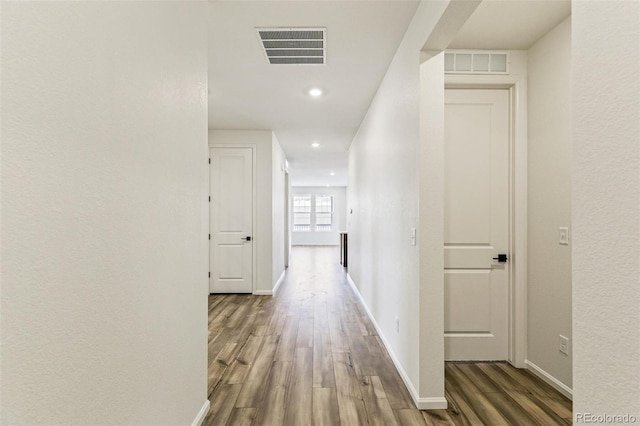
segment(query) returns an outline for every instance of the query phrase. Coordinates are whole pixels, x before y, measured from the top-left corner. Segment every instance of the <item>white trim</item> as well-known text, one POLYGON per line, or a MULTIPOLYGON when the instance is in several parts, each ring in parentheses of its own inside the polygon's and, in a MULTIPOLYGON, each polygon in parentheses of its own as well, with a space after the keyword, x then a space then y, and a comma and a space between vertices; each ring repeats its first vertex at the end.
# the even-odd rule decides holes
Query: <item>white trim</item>
POLYGON ((527 365, 527 369, 538 377, 545 382, 550 385, 565 396, 571 400, 573 400, 573 393, 571 388, 567 386, 559 380, 535 364, 528 360, 525 360, 525 364, 527 365))
POLYGON ((283 282, 285 278, 286 270, 284 270, 277 281, 273 288, 272 293, 273 296, 275 296, 280 286, 283 282))
POLYGON ((255 290, 251 293, 254 295, 273 296, 275 296, 277 291, 284 280, 286 272, 286 269, 285 272, 284 270, 274 286, 272 290, 255 290))
POLYGON ((193 421, 191 425, 194 426, 201 426, 204 420, 210 409, 210 401, 206 400, 202 407, 193 421))
POLYGON ((420 397, 413 384, 409 378, 405 370, 399 361, 385 337, 380 327, 365 302, 351 277, 347 273, 347 280, 355 294, 357 295, 360 302, 373 325, 378 335, 383 343, 411 396, 416 407, 421 410, 442 409, 447 409, 447 400, 443 397, 420 397))
POLYGON ((467 75, 449 74, 445 75, 445 88, 509 89, 510 96, 510 121, 511 125, 510 150, 510 218, 509 231, 510 235, 509 248, 510 261, 509 328, 509 362, 518 368, 526 368, 527 340, 527 182, 527 107, 526 74, 513 74, 505 75, 467 75))
MULTIPOLYGON (((257 233, 257 144, 246 143, 244 144, 228 144, 230 143, 213 144, 209 143, 209 158, 211 158, 211 150, 214 148, 252 148, 252 156, 253 192, 252 233, 254 242, 252 245, 252 294, 256 294, 257 280, 257 244, 255 244, 255 236, 257 233)), ((211 219, 211 206, 209 203, 209 232, 211 231, 210 227, 211 219)), ((209 244, 209 263, 211 259, 211 241, 209 244)), ((211 287, 211 281, 209 278, 209 290, 211 287)), ((211 173, 211 167, 209 164, 209 173, 211 173)), ((211 188, 209 188, 209 195, 211 195, 211 188)), ((211 270, 211 264, 209 264, 209 270, 211 270)))
POLYGON ((292 246, 297 247, 313 247, 317 246, 328 247, 332 246, 335 247, 339 247, 339 244, 329 243, 312 243, 314 244, 308 243, 302 243, 300 244, 292 244, 292 246))
POLYGON ((448 403, 445 397, 423 397, 425 398, 418 397, 417 401, 416 398, 412 395, 414 402, 419 410, 434 410, 447 409, 448 403))

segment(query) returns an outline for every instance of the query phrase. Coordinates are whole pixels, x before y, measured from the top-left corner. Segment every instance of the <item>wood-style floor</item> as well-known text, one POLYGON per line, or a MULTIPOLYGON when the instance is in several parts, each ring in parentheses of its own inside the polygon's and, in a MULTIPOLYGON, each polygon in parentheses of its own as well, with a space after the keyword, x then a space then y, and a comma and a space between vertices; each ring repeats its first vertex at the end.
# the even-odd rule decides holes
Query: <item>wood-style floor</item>
POLYGON ((338 262, 339 252, 334 248, 295 247, 292 253, 292 261, 285 280, 275 297, 246 295, 215 295, 209 297, 209 352, 208 389, 211 409, 203 425, 302 425, 421 425, 444 424, 467 425, 542 425, 571 424, 571 402, 528 372, 515 369, 507 364, 447 364, 445 372, 449 410, 418 411, 374 328, 347 282, 345 272, 338 262))

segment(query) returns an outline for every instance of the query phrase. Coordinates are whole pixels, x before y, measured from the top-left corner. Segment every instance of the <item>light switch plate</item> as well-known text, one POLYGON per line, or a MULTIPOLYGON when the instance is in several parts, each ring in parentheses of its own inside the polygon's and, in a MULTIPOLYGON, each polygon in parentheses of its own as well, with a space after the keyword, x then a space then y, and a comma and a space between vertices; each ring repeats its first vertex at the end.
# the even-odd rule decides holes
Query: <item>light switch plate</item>
POLYGON ((560 227, 559 230, 559 244, 562 245, 569 245, 569 228, 567 227, 560 227))

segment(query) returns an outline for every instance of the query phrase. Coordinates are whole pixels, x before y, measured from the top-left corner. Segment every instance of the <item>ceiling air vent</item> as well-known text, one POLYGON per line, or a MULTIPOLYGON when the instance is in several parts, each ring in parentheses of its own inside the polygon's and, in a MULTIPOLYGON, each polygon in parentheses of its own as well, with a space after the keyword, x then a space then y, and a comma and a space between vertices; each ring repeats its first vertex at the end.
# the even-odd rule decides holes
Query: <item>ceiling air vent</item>
POLYGON ((322 28, 256 28, 259 37, 267 59, 270 64, 301 65, 324 65, 326 62, 326 29, 322 28))
POLYGON ((465 52, 450 51, 445 53, 445 73, 452 74, 505 74, 509 71, 507 69, 508 63, 508 54, 504 52, 486 51, 477 51, 465 52))

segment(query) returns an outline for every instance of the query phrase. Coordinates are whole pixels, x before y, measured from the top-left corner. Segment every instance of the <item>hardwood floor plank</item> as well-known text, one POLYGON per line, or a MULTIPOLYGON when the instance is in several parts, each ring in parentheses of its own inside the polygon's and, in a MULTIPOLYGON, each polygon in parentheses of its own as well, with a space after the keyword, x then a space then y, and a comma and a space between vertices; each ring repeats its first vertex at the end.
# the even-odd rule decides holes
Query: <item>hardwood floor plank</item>
POLYGON ((350 351, 353 357, 354 366, 358 377, 377 375, 378 373, 376 366, 377 362, 370 353, 361 333, 361 330, 357 322, 349 322, 345 324, 350 351))
POLYGON ((240 304, 231 314, 226 322, 226 326, 230 328, 235 328, 239 327, 239 325, 245 321, 248 312, 251 307, 246 304, 240 304))
POLYGON ((515 380, 502 369, 497 367, 496 363, 492 363, 480 362, 482 363, 477 363, 477 367, 484 372, 486 376, 491 377, 491 380, 498 385, 501 389, 509 389, 518 391, 528 393, 526 386, 519 382, 515 380))
POLYGON ((239 393, 242 385, 234 385, 222 384, 217 387, 210 398, 211 404, 209 414, 203 423, 203 426, 216 426, 226 424, 229 417, 234 407, 234 404, 239 393))
POLYGON ((447 410, 430 410, 426 411, 420 411, 427 426, 455 425, 447 410))
POLYGON ((339 315, 329 315, 329 325, 331 342, 332 352, 349 352, 349 345, 347 335, 343 325, 343 323, 339 315))
POLYGON ((340 419, 341 424, 346 425, 364 425, 368 424, 367 416, 360 388, 359 381, 356 375, 351 356, 349 352, 333 352, 333 359, 340 419))
POLYGON ((485 395, 481 393, 479 389, 459 370, 455 364, 451 364, 447 366, 448 378, 458 392, 466 401, 476 415, 484 424, 495 425, 509 425, 507 421, 485 395))
POLYGON ((419 410, 415 409, 399 409, 394 411, 398 424, 402 426, 425 426, 426 423, 419 410))
POLYGON ((507 394, 517 403, 534 419, 537 424, 550 425, 564 425, 564 420, 559 416, 549 407, 537 398, 530 395, 515 391, 510 390, 507 394))
POLYGON ((547 397, 557 399, 561 399, 565 398, 549 385, 548 385, 527 371, 523 370, 517 369, 505 363, 496 364, 496 366, 504 371, 507 375, 511 376, 514 380, 519 382, 526 387, 529 392, 542 397, 547 397))
POLYGON ((252 334, 256 336, 263 336, 267 335, 268 326, 266 325, 255 325, 253 330, 252 334))
POLYGON ((488 375, 485 374, 477 365, 469 363, 463 363, 459 364, 456 364, 458 369, 460 369, 478 388, 482 393, 496 392, 500 391, 499 387, 495 385, 488 375))
POLYGON ((211 363, 208 368, 208 394, 211 394, 215 388, 221 381, 225 372, 234 359, 237 351, 237 343, 226 343, 217 356, 211 363))
POLYGON ((293 366, 291 362, 275 362, 271 370, 266 388, 266 393, 263 403, 259 406, 254 425, 272 426, 283 425, 285 417, 287 393, 293 366))
POLYGON ((315 329, 314 334, 313 357, 313 387, 326 388, 335 387, 335 379, 330 337, 329 333, 328 329, 315 329))
POLYGON ((525 426, 529 425, 533 426, 537 424, 532 416, 523 409, 520 405, 516 403, 506 394, 498 392, 493 392, 484 394, 486 397, 499 412, 502 417, 506 419, 509 424, 513 425, 515 424, 525 426))
POLYGON ((313 388, 313 426, 333 426, 340 425, 340 417, 336 389, 334 388, 313 388))
POLYGON ((556 413, 560 417, 564 419, 570 419, 571 422, 573 418, 572 406, 570 401, 560 401, 555 399, 540 397, 544 404, 556 413))
POLYGON ((236 404, 236 408, 258 408, 262 399, 267 382, 266 378, 269 374, 278 342, 280 337, 275 336, 267 336, 263 343, 259 352, 246 378, 239 395, 236 404))
POLYGON ((392 363, 386 368, 377 368, 376 370, 377 374, 380 378, 390 404, 394 410, 406 408, 415 408, 415 405, 399 374, 392 363))
POLYGON ((233 384, 243 383, 255 359, 263 341, 263 336, 250 335, 243 347, 240 351, 235 361, 230 368, 226 379, 226 383, 233 384))
POLYGON ((446 386, 445 391, 447 398, 450 403, 448 410, 450 417, 455 425, 465 425, 463 426, 472 425, 482 425, 483 423, 466 401, 459 393, 455 391, 455 387, 450 386, 446 386))
POLYGON ((279 362, 288 362, 293 361, 296 347, 296 341, 298 332, 299 318, 294 315, 288 315, 286 318, 283 330, 277 350, 275 354, 274 361, 279 362))
POLYGON ((298 425, 303 425, 312 424, 312 392, 313 388, 312 384, 313 364, 312 360, 313 356, 311 347, 296 348, 294 362, 293 373, 290 380, 288 397, 287 401, 285 419, 285 424, 298 425))
POLYGON ((299 323, 298 331, 296 341, 296 348, 312 348, 313 344, 314 334, 313 317, 303 317, 299 323))
POLYGON ((250 426, 254 423, 255 416, 257 409, 253 408, 234 408, 232 411, 228 421, 227 421, 226 425, 231 426, 250 426))
POLYGON ((390 426, 397 425, 395 417, 378 376, 367 376, 364 381, 361 381, 361 391, 363 400, 367 413, 367 417, 371 426, 390 426))
POLYGON ((210 341, 208 345, 208 359, 210 363, 217 357, 223 348, 229 341, 230 335, 231 337, 232 330, 222 326, 220 332, 212 339, 210 341))

